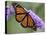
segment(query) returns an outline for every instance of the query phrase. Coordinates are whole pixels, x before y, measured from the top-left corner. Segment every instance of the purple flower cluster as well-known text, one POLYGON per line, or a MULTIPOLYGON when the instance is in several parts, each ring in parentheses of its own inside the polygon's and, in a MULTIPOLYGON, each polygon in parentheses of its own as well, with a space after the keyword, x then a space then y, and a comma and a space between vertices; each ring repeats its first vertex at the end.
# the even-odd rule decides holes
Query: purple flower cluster
POLYGON ((11 6, 7 5, 7 21, 10 17, 11 16, 15 13, 14 7, 13 9, 13 6, 11 6))

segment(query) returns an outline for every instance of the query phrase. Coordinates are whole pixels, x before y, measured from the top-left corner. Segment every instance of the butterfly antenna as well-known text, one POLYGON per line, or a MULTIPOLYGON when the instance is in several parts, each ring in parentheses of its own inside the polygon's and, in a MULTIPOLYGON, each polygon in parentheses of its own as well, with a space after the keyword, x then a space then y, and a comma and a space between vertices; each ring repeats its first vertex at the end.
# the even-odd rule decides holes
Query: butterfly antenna
POLYGON ((12 4, 13 7, 17 7, 19 4, 15 2, 13 3, 12 4))

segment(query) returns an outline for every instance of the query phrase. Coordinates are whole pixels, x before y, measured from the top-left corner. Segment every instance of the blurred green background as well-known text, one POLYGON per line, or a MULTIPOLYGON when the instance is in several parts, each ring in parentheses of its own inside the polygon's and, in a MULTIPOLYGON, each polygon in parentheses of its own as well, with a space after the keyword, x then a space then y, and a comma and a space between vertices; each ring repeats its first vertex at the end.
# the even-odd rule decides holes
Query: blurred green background
MULTIPOLYGON (((23 28, 15 19, 15 14, 14 16, 13 14, 7 22, 7 33, 24 33, 35 32, 30 28, 23 28)), ((27 9, 32 9, 40 18, 44 21, 45 16, 43 15, 45 14, 44 11, 44 3, 38 3, 26 2, 16 2, 18 3, 22 6, 27 9)), ((10 2, 9 0, 7 4, 10 5, 11 5, 12 1, 10 2)))

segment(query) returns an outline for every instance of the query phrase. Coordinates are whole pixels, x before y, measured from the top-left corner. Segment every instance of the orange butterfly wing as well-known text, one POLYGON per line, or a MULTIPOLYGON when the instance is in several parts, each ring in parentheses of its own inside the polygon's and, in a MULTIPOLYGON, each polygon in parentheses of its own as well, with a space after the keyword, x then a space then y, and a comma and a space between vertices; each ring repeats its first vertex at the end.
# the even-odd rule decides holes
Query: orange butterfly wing
POLYGON ((28 15, 28 26, 31 26, 29 27, 33 26, 33 22, 32 18, 28 15))
POLYGON ((25 12, 24 8, 18 4, 17 6, 17 3, 12 3, 13 6, 15 10, 15 17, 18 22, 21 22, 25 15, 26 15, 25 12))
POLYGON ((22 7, 16 7, 16 11, 17 15, 19 13, 25 13, 25 9, 24 11, 22 7))
POLYGON ((30 27, 34 30, 36 31, 36 27, 37 28, 31 16, 29 14, 28 17, 28 27, 30 27))
POLYGON ((23 19, 25 15, 26 14, 22 14, 20 15, 16 15, 16 20, 19 22, 21 22, 23 19))
POLYGON ((24 27, 27 27, 27 16, 25 16, 22 22, 21 21, 21 25, 24 27))

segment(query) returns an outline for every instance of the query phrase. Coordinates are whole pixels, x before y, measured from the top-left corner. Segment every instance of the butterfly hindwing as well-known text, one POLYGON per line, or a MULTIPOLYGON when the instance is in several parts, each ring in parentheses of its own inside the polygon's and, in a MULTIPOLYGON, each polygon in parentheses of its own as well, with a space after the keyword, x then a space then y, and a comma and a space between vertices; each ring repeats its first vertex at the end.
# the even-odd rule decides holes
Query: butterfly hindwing
POLYGON ((32 28, 32 29, 36 31, 37 27, 36 27, 35 23, 30 15, 28 15, 28 26, 32 28))
POLYGON ((30 15, 28 15, 28 26, 31 27, 33 26, 33 21, 30 15))
POLYGON ((21 23, 21 24, 23 27, 27 27, 27 16, 26 16, 21 23))

